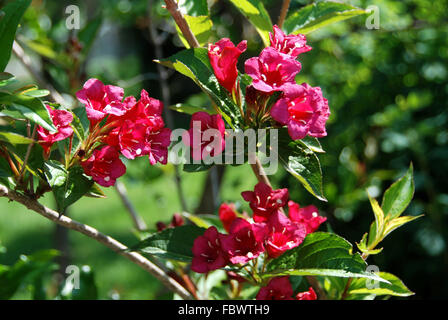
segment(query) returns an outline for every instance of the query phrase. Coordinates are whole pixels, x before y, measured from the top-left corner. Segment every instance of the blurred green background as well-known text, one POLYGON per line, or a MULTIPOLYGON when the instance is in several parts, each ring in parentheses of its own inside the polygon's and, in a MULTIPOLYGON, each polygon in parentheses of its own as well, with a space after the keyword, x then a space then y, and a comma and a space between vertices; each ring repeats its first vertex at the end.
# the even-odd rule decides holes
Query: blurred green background
MULTIPOLYGON (((335 24, 307 35, 308 41, 314 50, 301 56, 302 68, 298 81, 321 87, 329 102, 332 114, 327 126, 328 136, 320 140, 327 154, 320 156, 323 168, 325 193, 329 203, 323 203, 311 197, 295 179, 281 170, 271 179, 276 187, 289 187, 292 199, 303 205, 315 204, 328 219, 327 227, 354 243, 360 240, 373 218, 366 191, 376 198, 414 162, 416 195, 406 214, 413 215, 424 213, 425 217, 401 228, 384 241, 384 250, 380 255, 369 258, 369 263, 400 277, 416 295, 410 299, 439 299, 448 297, 448 229, 448 0, 358 1, 345 2, 364 8, 370 5, 378 6, 380 14, 380 29, 367 30, 364 16, 335 24)), ((155 63, 156 51, 149 35, 150 21, 163 41, 161 48, 165 57, 183 49, 171 21, 160 0, 46 1, 33 1, 16 38, 33 58, 33 63, 59 91, 73 96, 87 78, 96 77, 106 82, 124 87, 127 95, 137 95, 143 87, 155 98, 162 98, 159 77, 155 63), (65 8, 73 3, 81 8, 81 27, 91 31, 100 26, 89 47, 78 56, 74 53, 76 34, 67 30, 65 8)), ((71 264, 91 266, 95 273, 100 298, 147 299, 167 297, 166 292, 150 275, 108 249, 75 232, 68 232, 68 251, 71 264)), ((175 185, 175 172, 172 166, 150 168, 147 158, 127 163, 128 171, 123 181, 136 208, 152 229, 157 221, 169 221, 173 213, 182 211, 175 185)), ((0 198, 0 242, 8 250, 0 256, 0 264, 12 264, 22 254, 30 254, 39 250, 58 247, 59 238, 53 224, 13 203, 0 198)), ((69 216, 95 227, 129 245, 136 241, 132 223, 115 190, 106 190, 108 199, 84 199, 70 209, 69 216)), ((210 43, 227 36, 235 42, 248 39, 248 50, 240 60, 242 66, 245 59, 258 54, 263 46, 255 30, 227 0, 210 1, 214 30, 210 43)), ((248 208, 242 201, 239 193, 253 188, 256 182, 249 165, 230 167, 224 173, 218 200, 208 213, 216 212, 216 204, 220 201, 238 202, 244 210, 248 208)), ((168 73, 171 104, 190 100, 201 104, 200 91, 192 81, 178 74, 168 73)), ((181 174, 188 210, 193 211, 200 205, 207 173, 181 174)), ((26 83, 34 83, 19 62, 13 59, 7 69, 26 83)), ((274 22, 278 16, 280 3, 276 0, 264 0, 274 22)), ((189 120, 187 116, 173 112, 176 127, 187 127, 189 120)), ((292 0, 290 13, 311 1, 292 0)), ((25 286, 14 298, 28 298, 31 292, 25 286)), ((45 203, 54 207, 52 198, 48 194, 45 203)))

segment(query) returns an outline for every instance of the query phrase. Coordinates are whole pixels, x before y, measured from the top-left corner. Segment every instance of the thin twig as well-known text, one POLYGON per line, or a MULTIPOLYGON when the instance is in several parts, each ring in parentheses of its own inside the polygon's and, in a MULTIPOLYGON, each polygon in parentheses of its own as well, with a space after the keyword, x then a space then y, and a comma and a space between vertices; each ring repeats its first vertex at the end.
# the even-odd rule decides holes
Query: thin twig
POLYGON ((21 168, 19 176, 17 180, 20 183, 22 179, 24 173, 26 169, 31 152, 32 149, 35 144, 35 138, 37 131, 37 125, 35 125, 33 131, 32 135, 31 133, 30 139, 32 139, 32 142, 28 145, 26 153, 23 164, 21 168))
POLYGON ((115 187, 116 190, 123 204, 129 213, 133 221, 135 227, 138 231, 142 231, 147 230, 147 226, 145 222, 141 216, 140 216, 132 203, 129 198, 128 195, 126 187, 121 181, 117 181, 115 187))
POLYGON ((278 22, 277 24, 279 28, 282 28, 284 22, 286 18, 289 8, 291 0, 284 0, 282 6, 278 22))
POLYGON ((188 43, 192 48, 196 48, 200 47, 200 45, 185 19, 179 9, 177 2, 174 0, 164 0, 166 5, 166 9, 168 10, 178 26, 185 38, 188 43))
POLYGON ((64 227, 81 233, 113 250, 139 266, 151 274, 161 282, 169 289, 177 294, 184 299, 189 300, 193 299, 192 295, 176 281, 170 277, 161 269, 144 257, 138 253, 128 251, 128 247, 111 237, 101 233, 94 228, 71 219, 65 216, 61 216, 55 211, 44 206, 36 201, 9 189, 4 186, 0 185, 0 197, 5 197, 12 201, 15 201, 34 211, 44 217, 64 227))
POLYGON ((13 52, 15 55, 30 73, 37 82, 40 87, 45 88, 49 90, 51 98, 57 103, 63 105, 65 101, 61 94, 49 83, 43 78, 38 70, 34 66, 31 60, 28 55, 26 55, 23 49, 16 40, 13 44, 13 52))

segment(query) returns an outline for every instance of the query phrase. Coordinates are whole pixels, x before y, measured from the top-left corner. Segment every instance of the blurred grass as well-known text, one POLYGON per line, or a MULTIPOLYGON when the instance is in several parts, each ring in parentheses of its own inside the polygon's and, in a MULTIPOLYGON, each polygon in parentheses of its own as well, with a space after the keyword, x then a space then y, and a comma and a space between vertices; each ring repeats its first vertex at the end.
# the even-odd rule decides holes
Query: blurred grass
MULTIPOLYGON (((89 264, 94 270, 99 291, 99 297, 103 299, 110 297, 112 293, 118 293, 121 299, 149 299, 160 298, 161 286, 153 277, 132 263, 100 244, 76 232, 69 231, 69 236, 71 247, 72 264, 80 266, 89 264)), ((15 203, 9 203, 4 199, 0 199, 0 241, 8 249, 5 254, 0 255, 0 264, 13 264, 21 254, 30 254, 37 251, 54 247, 54 236, 55 224, 15 203)), ((133 232, 133 224, 114 189, 106 189, 107 199, 98 199, 84 198, 70 208, 70 217, 83 223, 88 224, 128 245, 133 244, 137 239, 133 232)), ((150 228, 154 228, 156 221, 169 221, 174 213, 180 211, 180 207, 172 170, 168 167, 168 171, 162 176, 153 180, 149 183, 132 183, 132 179, 125 177, 123 181, 127 184, 129 196, 136 208, 150 228)), ((227 170, 223 184, 223 200, 240 200, 240 192, 253 188, 256 181, 247 165, 227 170)), ((189 208, 195 208, 200 199, 206 173, 182 174, 184 190, 189 208)), ((47 194, 46 198, 41 201, 52 208, 52 194, 47 194)), ((26 298, 28 293, 25 288, 17 293, 15 298, 26 298)))

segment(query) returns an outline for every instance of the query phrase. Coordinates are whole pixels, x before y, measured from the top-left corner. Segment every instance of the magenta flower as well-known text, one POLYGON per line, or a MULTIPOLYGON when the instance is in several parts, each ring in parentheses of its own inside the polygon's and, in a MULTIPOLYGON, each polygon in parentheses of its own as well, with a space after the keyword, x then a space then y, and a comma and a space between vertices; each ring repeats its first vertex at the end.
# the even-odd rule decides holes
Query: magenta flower
POLYGON ((312 48, 306 44, 306 36, 302 34, 296 34, 287 35, 275 24, 273 28, 273 33, 270 33, 270 37, 271 47, 275 48, 278 52, 293 56, 291 57, 296 58, 301 54, 312 50, 312 48))
POLYGON ((295 300, 317 300, 317 296, 313 288, 311 286, 308 291, 298 293, 295 298, 297 299, 295 300))
POLYGON ((306 230, 307 234, 311 233, 317 230, 321 224, 328 219, 325 217, 319 216, 318 210, 315 206, 311 205, 300 209, 300 205, 292 201, 288 201, 289 211, 289 216, 292 221, 306 226, 306 230))
POLYGON ((302 243, 306 235, 306 229, 304 225, 297 223, 291 223, 293 222, 281 212, 278 211, 272 214, 266 226, 267 230, 267 236, 265 242, 265 247, 269 257, 274 258, 278 257, 285 252, 298 246, 302 243))
POLYGON ((166 165, 168 158, 168 148, 171 142, 171 130, 164 127, 165 125, 161 116, 163 109, 163 104, 158 100, 150 97, 146 91, 142 90, 140 99, 138 103, 134 97, 127 97, 124 101, 125 108, 127 111, 122 117, 112 116, 108 118, 107 124, 114 127, 105 138, 104 142, 109 145, 118 148, 123 155, 129 159, 148 155, 151 166, 159 162, 166 165))
POLYGON ((256 297, 256 300, 293 300, 292 295, 293 297, 293 290, 288 276, 278 277, 272 278, 269 282, 267 286, 261 288, 256 297))
POLYGON ((171 130, 168 128, 163 128, 156 132, 150 132, 147 138, 150 145, 149 157, 150 165, 154 165, 158 162, 162 164, 167 164, 168 160, 168 148, 171 143, 171 130))
POLYGON ((319 138, 327 135, 325 124, 329 117, 330 113, 327 100, 322 95, 320 87, 312 87, 305 83, 305 84, 289 86, 285 92, 284 97, 277 101, 272 108, 270 113, 273 119, 283 125, 287 125, 289 134, 293 140, 303 139, 306 135, 319 138))
POLYGON ((98 149, 94 151, 92 156, 87 160, 80 162, 83 168, 86 175, 90 176, 99 184, 104 187, 109 187, 115 185, 116 179, 124 175, 126 171, 126 167, 120 159, 119 157, 119 153, 114 147, 106 146, 101 149, 98 149))
POLYGON ((183 136, 183 142, 192 149, 192 158, 195 160, 202 160, 208 158, 209 156, 213 157, 222 153, 225 148, 225 124, 221 115, 211 115, 206 112, 201 111, 192 115, 189 132, 183 136))
POLYGON ((79 101, 85 105, 88 118, 93 125, 103 120, 108 115, 123 116, 126 112, 126 105, 122 103, 124 92, 122 88, 115 86, 105 85, 100 81, 96 79, 89 79, 84 85, 82 90, 78 91, 76 95, 79 101))
POLYGON ((253 211, 253 218, 255 222, 263 222, 268 220, 272 213, 276 211, 280 208, 286 205, 289 197, 288 189, 282 189, 274 190, 269 186, 261 182, 255 186, 254 191, 248 191, 242 192, 242 197, 251 204, 249 205, 253 211))
POLYGON ((212 68, 217 79, 221 86, 223 86, 228 92, 232 93, 236 86, 236 82, 238 75, 237 64, 239 56, 247 49, 247 41, 243 41, 236 46, 228 38, 224 38, 213 44, 209 44, 208 50, 208 54, 212 68))
POLYGON ((234 264, 244 264, 253 259, 257 258, 260 254, 264 252, 263 244, 264 234, 264 228, 257 224, 252 224, 241 218, 236 218, 231 226, 229 234, 222 237, 221 242, 223 250, 228 254, 230 261, 234 264))
POLYGON ((271 93, 277 91, 283 91, 291 84, 295 84, 295 76, 301 71, 301 64, 287 55, 279 52, 275 49, 271 47, 267 47, 261 52, 260 56, 248 59, 245 64, 245 70, 247 74, 253 78, 253 85, 255 89, 267 93, 271 93))
POLYGON ((224 252, 221 248, 221 235, 216 228, 213 226, 207 229, 203 235, 195 239, 193 247, 193 256, 191 267, 192 270, 198 273, 204 273, 225 267, 227 265, 228 261, 224 252))
POLYGON ((233 222, 237 217, 236 209, 234 204, 230 204, 222 203, 219 209, 219 217, 223 225, 224 229, 228 232, 230 232, 230 228, 233 222))
POLYGON ((37 129, 37 133, 39 138, 39 144, 43 147, 45 156, 48 157, 50 153, 51 148, 55 142, 61 141, 66 139, 73 135, 73 130, 70 124, 73 120, 73 116, 70 112, 63 110, 56 110, 47 105, 46 107, 49 113, 53 123, 57 130, 55 133, 51 133, 40 125, 37 129))

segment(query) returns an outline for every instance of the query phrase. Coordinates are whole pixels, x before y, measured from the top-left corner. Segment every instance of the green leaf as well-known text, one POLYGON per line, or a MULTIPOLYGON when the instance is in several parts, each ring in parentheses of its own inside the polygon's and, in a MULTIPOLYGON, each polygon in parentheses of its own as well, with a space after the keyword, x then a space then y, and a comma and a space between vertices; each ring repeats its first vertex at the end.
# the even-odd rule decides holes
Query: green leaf
POLYGON ((206 171, 213 167, 213 164, 199 164, 187 163, 183 165, 183 171, 191 173, 198 172, 206 171))
POLYGON ((0 72, 0 87, 2 87, 6 86, 15 81, 16 81, 15 76, 9 73, 5 72, 0 72))
POLYGON ((390 188, 386 190, 383 197, 382 208, 386 216, 386 218, 391 219, 395 218, 401 215, 407 207, 411 201, 413 197, 415 188, 413 178, 413 167, 412 162, 409 168, 405 175, 393 184, 390 188))
POLYGON ((44 89, 38 90, 40 89, 36 89, 34 90, 28 91, 24 93, 23 94, 30 97, 38 98, 45 97, 50 95, 50 91, 44 89))
POLYGON ((261 37, 265 46, 269 46, 270 44, 269 32, 273 32, 273 27, 272 22, 268 13, 264 6, 262 1, 256 0, 230 0, 242 14, 244 14, 248 20, 252 23, 261 37))
POLYGON ((367 281, 366 279, 354 279, 351 284, 347 295, 358 295, 373 294, 378 296, 382 296, 386 295, 404 297, 414 295, 414 293, 408 289, 405 285, 399 278, 392 274, 384 272, 380 272, 379 275, 382 278, 390 282, 388 283, 381 282, 377 284, 378 288, 369 289, 366 287, 367 281))
POLYGON ((88 22, 86 26, 81 30, 80 31, 78 35, 79 40, 82 44, 82 53, 85 57, 86 56, 90 50, 99 31, 101 27, 103 20, 102 16, 100 16, 88 22))
POLYGON ((306 6, 288 16, 284 24, 284 29, 287 34, 295 33, 294 34, 300 33, 306 34, 328 25, 354 17, 360 15, 367 14, 365 10, 341 2, 325 1, 321 1, 306 6))
POLYGON ((405 216, 396 218, 387 222, 383 233, 383 239, 393 231, 407 223, 417 219, 423 216, 424 215, 419 215, 421 216, 405 216))
POLYGON ((280 161, 287 171, 299 180, 309 192, 322 201, 327 201, 323 194, 322 177, 322 173, 319 159, 314 152, 301 142, 291 140, 286 130, 279 130, 278 155, 280 161))
POLYGON ((190 225, 186 225, 178 227, 165 229, 164 231, 154 234, 138 243, 129 250, 133 251, 137 251, 154 255, 162 258, 176 260, 186 262, 190 262, 193 256, 192 251, 194 240, 205 232, 206 229, 190 225))
POLYGON ((183 14, 186 14, 192 16, 198 16, 209 15, 209 12, 207 0, 193 0, 195 1, 187 0, 179 0, 178 2, 178 6, 180 10, 183 14))
POLYGON ((12 144, 29 144, 33 142, 33 140, 31 139, 16 133, 10 132, 4 132, 0 131, 0 141, 6 142, 12 144))
POLYGON ((32 283, 36 279, 40 277, 44 274, 55 270, 55 266, 52 260, 60 254, 55 250, 45 250, 47 251, 42 251, 30 256, 26 256, 22 255, 18 261, 13 266, 0 268, 0 300, 6 300, 12 298, 15 293, 22 285, 32 283))
POLYGON ((218 230, 223 229, 222 223, 217 215, 212 215, 204 214, 196 215, 185 212, 181 215, 191 221, 194 224, 199 227, 208 229, 209 227, 214 226, 218 229, 218 230))
POLYGON ((318 139, 313 137, 307 136, 306 137, 300 140, 299 141, 313 151, 313 152, 318 153, 325 153, 318 139))
POLYGON ((384 228, 384 214, 381 208, 376 200, 372 198, 368 195, 372 209, 374 213, 375 219, 375 235, 370 235, 371 237, 375 236, 374 240, 375 239, 379 241, 381 238, 384 228))
POLYGON ((202 111, 211 114, 216 114, 216 110, 212 110, 206 107, 200 107, 183 104, 177 104, 175 105, 170 107, 171 110, 186 114, 193 115, 194 113, 202 111))
POLYGON ((44 164, 45 170, 45 174, 48 184, 51 186, 57 202, 59 212, 63 213, 66 208, 80 199, 92 189, 93 181, 85 175, 82 167, 78 166, 71 168, 67 171, 63 165, 56 161, 49 161, 44 164))
MULTIPOLYGON (((212 29, 213 25, 212 21, 209 16, 195 16, 183 15, 186 21, 198 41, 200 46, 203 46, 208 43, 210 38, 212 34, 212 29)), ((176 23, 176 29, 180 38, 182 42, 186 48, 190 48, 190 46, 179 28, 176 23)))
POLYGON ((205 48, 196 48, 192 49, 184 50, 168 58, 156 62, 171 68, 192 79, 212 100, 221 111, 223 116, 227 123, 233 127, 241 123, 241 116, 238 107, 229 96, 225 89, 220 87, 219 83, 215 76, 208 57, 208 50, 205 48))
POLYGON ((94 183, 91 188, 85 195, 87 197, 102 199, 107 198, 106 194, 103 191, 96 183, 94 183))
POLYGON ((31 0, 17 0, 7 4, 2 9, 5 15, 0 19, 0 72, 4 71, 10 59, 13 44, 16 32, 23 15, 28 7, 31 3, 31 0))
POLYGON ((54 126, 49 113, 42 101, 40 99, 24 95, 13 95, 4 92, 0 92, 0 104, 5 104, 8 109, 1 112, 14 118, 20 115, 29 120, 43 127, 51 132, 55 132, 57 130, 54 126), (16 111, 19 114, 15 114, 16 111))
POLYGON ((367 278, 382 281, 386 281, 374 274, 366 271, 366 263, 358 253, 352 254, 352 245, 344 239, 334 234, 320 232, 316 232, 308 235, 300 246, 287 252, 281 256, 271 261, 267 267, 267 272, 263 277, 271 277, 281 275, 309 275, 339 277, 367 278))

